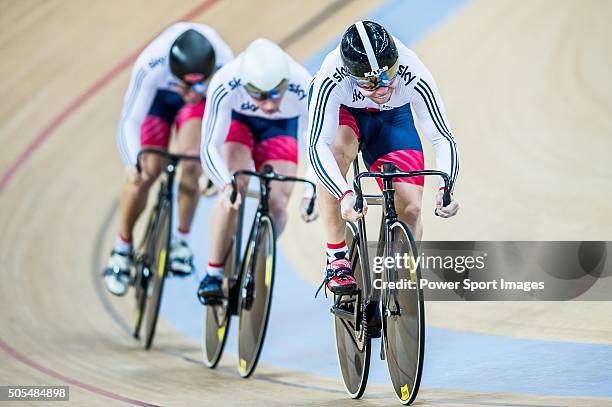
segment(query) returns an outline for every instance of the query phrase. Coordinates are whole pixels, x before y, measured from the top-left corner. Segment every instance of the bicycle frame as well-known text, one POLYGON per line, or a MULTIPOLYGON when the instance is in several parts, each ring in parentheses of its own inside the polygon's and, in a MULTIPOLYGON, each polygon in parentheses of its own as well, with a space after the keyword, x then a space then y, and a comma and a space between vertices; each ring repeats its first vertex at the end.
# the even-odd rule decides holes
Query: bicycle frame
POLYGON ((149 299, 139 300, 137 290, 137 305, 138 309, 136 325, 133 335, 138 338, 143 316, 142 311, 146 311, 147 330, 145 348, 149 350, 154 337, 163 291, 164 280, 168 272, 169 268, 167 257, 164 257, 160 264, 159 270, 152 270, 153 262, 152 255, 154 259, 157 254, 149 253, 148 249, 159 243, 163 243, 165 247, 161 248, 159 253, 166 253, 162 256, 168 256, 170 249, 173 223, 172 219, 174 200, 174 193, 173 188, 177 165, 180 160, 199 160, 198 156, 192 156, 172 154, 163 150, 153 149, 143 149, 138 153, 136 169, 141 174, 141 155, 146 154, 154 154, 169 160, 164 169, 164 178, 161 182, 157 197, 156 207, 149 221, 154 223, 156 229, 163 221, 167 222, 167 229, 163 235, 150 236, 148 229, 144 239, 155 239, 150 242, 143 242, 139 247, 140 252, 137 257, 137 275, 134 280, 138 284, 137 288, 147 290, 153 276, 153 293, 149 299), (161 241, 157 239, 166 239, 161 241))
POLYGON ((142 172, 141 159, 142 155, 147 154, 153 154, 169 160, 163 171, 166 178, 162 180, 158 193, 157 207, 161 209, 162 203, 167 202, 170 215, 170 223, 169 228, 170 234, 172 229, 172 217, 174 202, 174 194, 173 187, 178 163, 182 160, 198 160, 200 157, 185 155, 173 154, 163 150, 151 148, 145 148, 138 153, 136 163, 136 168, 139 174, 142 172))
MULTIPOLYGON (((360 172, 358 160, 354 160, 353 165, 354 174, 356 174, 353 184, 356 197, 355 211, 362 211, 364 198, 368 205, 379 205, 383 207, 381 223, 379 234, 379 241, 391 241, 390 225, 398 219, 394 198, 395 191, 392 184, 394 178, 422 176, 440 176, 444 180, 445 188, 442 205, 447 206, 450 202, 450 194, 452 187, 448 175, 444 172, 433 170, 425 170, 405 172, 401 172, 391 163, 384 164, 381 172, 360 172), (381 178, 383 182, 382 195, 366 195, 362 194, 361 182, 362 178, 381 178)), ((362 217, 358 222, 358 243, 360 251, 359 259, 362 272, 362 290, 360 294, 362 303, 361 308, 353 315, 355 327, 360 329, 360 322, 368 317, 365 312, 369 304, 376 303, 380 300, 380 290, 374 287, 372 283, 365 217, 362 217)), ((342 317, 342 309, 337 309, 343 296, 339 296, 333 312, 342 317)), ((344 315, 345 319, 349 315, 344 315)))
MULTIPOLYGON (((238 192, 237 183, 237 178, 241 176, 251 176, 260 178, 258 207, 255 214, 247 242, 252 242, 257 233, 260 217, 269 216, 270 181, 289 182, 301 182, 310 184, 313 188, 313 195, 307 212, 311 213, 314 209, 314 204, 316 197, 316 188, 313 182, 297 177, 280 175, 274 172, 272 166, 266 165, 262 173, 246 170, 240 170, 235 172, 232 180, 232 186, 233 190, 230 198, 232 202, 236 201, 238 192)), ((240 206, 239 213, 238 223, 234 238, 236 247, 234 261, 235 267, 229 278, 229 290, 230 292, 240 284, 244 270, 244 262, 245 258, 242 255, 242 236, 244 217, 244 203, 240 206)), ((230 305, 232 315, 237 315, 237 307, 230 305)))
POLYGON ((164 169, 164 173, 166 176, 165 182, 162 182, 160 190, 158 195, 159 199, 158 203, 161 202, 161 198, 169 200, 171 210, 173 206, 173 188, 177 165, 182 160, 199 160, 199 157, 179 154, 173 154, 163 150, 151 148, 145 148, 138 153, 136 163, 136 168, 139 174, 142 172, 141 159, 142 155, 147 154, 151 154, 156 155, 168 160, 168 162, 164 169))
MULTIPOLYGON (((380 358, 386 360, 396 396, 404 405, 413 402, 420 384, 425 334, 423 297, 420 289, 401 295, 394 289, 387 286, 375 284, 370 265, 365 217, 361 217, 356 224, 348 221, 345 234, 351 240, 349 257, 355 267, 355 277, 360 284, 359 289, 351 293, 335 295, 331 311, 335 318, 336 349, 345 387, 351 398, 361 398, 367 384, 370 365, 372 338, 381 338, 380 358)), ((444 180, 445 190, 442 199, 444 206, 449 205, 451 187, 447 173, 429 170, 402 172, 392 163, 385 163, 382 167, 382 172, 359 172, 358 162, 354 159, 353 166, 355 177, 353 185, 356 197, 354 209, 358 212, 362 211, 364 198, 369 205, 382 205, 382 214, 376 256, 393 256, 398 253, 410 253, 414 255, 417 249, 410 229, 400 218, 395 208, 395 191, 393 187, 393 179, 426 175, 440 176, 444 180), (361 188, 361 178, 377 178, 382 180, 382 193, 378 195, 364 195, 361 188), (402 245, 396 248, 395 243, 402 245)), ((399 275, 394 267, 384 267, 382 281, 395 281, 399 275)), ((420 279, 420 270, 418 266, 410 272, 410 278, 420 279)))

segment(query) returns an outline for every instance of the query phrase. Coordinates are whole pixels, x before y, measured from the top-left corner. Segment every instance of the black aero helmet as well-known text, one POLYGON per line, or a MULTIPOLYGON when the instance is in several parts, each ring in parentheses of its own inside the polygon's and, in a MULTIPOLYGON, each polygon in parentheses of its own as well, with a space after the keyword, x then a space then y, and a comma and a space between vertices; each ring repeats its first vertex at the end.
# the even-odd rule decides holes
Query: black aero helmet
POLYGON ((214 73, 216 64, 215 51, 211 44, 204 35, 190 28, 184 32, 175 40, 170 49, 169 58, 169 63, 172 74, 182 80, 189 82, 198 82, 208 78, 214 73))
POLYGON ((362 78, 370 76, 374 76, 393 67, 396 63, 398 59, 398 51, 393 39, 387 30, 379 24, 371 21, 358 21, 347 29, 342 38, 341 42, 340 51, 342 60, 345 66, 351 75, 362 78))

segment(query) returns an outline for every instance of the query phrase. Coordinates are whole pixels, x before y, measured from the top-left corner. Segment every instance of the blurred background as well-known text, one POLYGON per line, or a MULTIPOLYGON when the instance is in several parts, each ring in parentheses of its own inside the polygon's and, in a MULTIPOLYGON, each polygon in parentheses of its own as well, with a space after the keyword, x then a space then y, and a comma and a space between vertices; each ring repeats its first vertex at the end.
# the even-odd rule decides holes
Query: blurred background
MULTIPOLYGON (((195 296, 196 279, 169 281, 154 351, 146 352, 128 335, 133 298, 111 299, 101 289, 99 277, 117 226, 117 199, 124 171, 115 143, 115 133, 132 63, 142 48, 164 28, 179 19, 204 23, 216 29, 237 54, 256 37, 269 37, 315 74, 325 54, 336 46, 344 29, 359 18, 376 20, 418 53, 437 81, 459 148, 461 168, 455 195, 462 208, 457 217, 445 221, 433 216, 434 185, 427 184, 423 204, 424 240, 611 240, 612 221, 609 215, 612 187, 609 155, 612 150, 612 53, 610 47, 612 4, 609 0, 539 0, 518 3, 510 0, 310 0, 220 0, 83 2, 74 0, 0 0, 0 95, 0 209, 0 299, 0 384, 69 384, 72 402, 90 405, 117 402, 175 405, 248 401, 256 404, 387 405, 394 401, 384 363, 374 357, 370 383, 364 401, 352 402, 344 393, 337 366, 328 300, 312 298, 321 278, 324 245, 321 221, 307 225, 299 219, 297 190, 289 209, 289 224, 281 240, 273 309, 261 363, 253 379, 244 382, 235 372, 235 338, 231 336, 221 366, 213 372, 200 365, 202 309, 195 296), (289 281, 300 281, 290 292, 287 287, 289 281)), ((424 376, 419 401, 432 405, 612 405, 612 314, 609 302, 465 303, 432 302, 427 305, 428 327, 424 376)), ((207 252, 209 199, 201 199, 192 233, 197 267, 203 270, 207 252)), ((435 164, 430 146, 424 140, 427 167, 435 164)))

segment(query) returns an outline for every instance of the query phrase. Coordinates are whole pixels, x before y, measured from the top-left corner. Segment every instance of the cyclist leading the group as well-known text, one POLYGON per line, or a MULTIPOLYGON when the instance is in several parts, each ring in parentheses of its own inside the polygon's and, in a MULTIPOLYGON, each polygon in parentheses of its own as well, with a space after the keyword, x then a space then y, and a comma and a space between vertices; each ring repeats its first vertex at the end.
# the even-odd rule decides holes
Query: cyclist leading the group
MULTIPOLYGON (((141 148, 167 149, 172 126, 176 126, 178 154, 199 155, 201 121, 204 111, 206 85, 216 69, 233 58, 231 49, 212 28, 201 24, 181 22, 172 25, 165 30, 144 49, 136 60, 126 94, 117 137, 118 146, 128 173, 120 196, 120 228, 104 274, 105 285, 110 292, 116 295, 124 295, 128 289, 133 258, 132 236, 134 225, 146 205, 149 189, 161 172, 164 159, 155 155, 146 155, 141 158, 142 173, 138 173, 135 168, 137 156, 141 148)), ((199 197, 198 179, 201 173, 201 167, 197 162, 185 161, 181 165, 181 173, 178 196, 178 227, 169 255, 171 270, 175 275, 187 275, 193 273, 193 255, 187 243, 190 227, 199 197)))
MULTIPOLYGON (((311 77, 305 68, 297 63, 276 44, 266 39, 256 39, 242 54, 219 70, 211 82, 207 95, 210 105, 205 114, 202 129, 201 161, 207 174, 222 193, 210 214, 211 223, 209 260, 205 276, 201 280, 198 295, 202 301, 223 296, 221 287, 225 257, 237 224, 237 210, 247 187, 248 177, 242 177, 237 181, 240 193, 233 204, 230 200, 232 190, 231 177, 236 170, 255 168, 258 172, 267 164, 271 165, 277 173, 295 177, 297 170, 299 144, 306 150, 307 104, 307 91, 311 77)), ((294 183, 271 182, 269 207, 277 232, 281 234, 286 222, 286 208, 294 183)), ((301 206, 302 218, 307 222, 316 219, 316 212, 308 216, 306 209, 312 195, 312 187, 306 185, 301 206)), ((314 182, 316 178, 311 168, 305 177, 314 182)))
MULTIPOLYGON (((319 207, 326 231, 327 247, 327 263, 324 285, 335 294, 351 292, 357 289, 350 262, 346 257, 348 249, 345 242, 345 221, 356 221, 368 211, 366 201, 361 214, 354 211, 355 195, 344 177, 360 150, 365 163, 373 171, 381 171, 382 164, 392 161, 402 172, 425 169, 421 142, 413 121, 411 107, 415 113, 423 133, 434 146, 438 170, 448 173, 454 186, 458 172, 459 164, 455 140, 448 122, 443 104, 432 76, 418 56, 380 25, 370 21, 358 21, 346 30, 339 46, 327 55, 311 86, 309 94, 309 158, 319 180, 326 190, 319 192, 319 207)), ((410 228, 417 241, 422 237, 421 206, 424 177, 394 178, 395 198, 398 215, 410 228)), ((436 214, 444 218, 454 216, 460 207, 454 199, 448 207, 442 207, 443 183, 436 197, 436 214)))

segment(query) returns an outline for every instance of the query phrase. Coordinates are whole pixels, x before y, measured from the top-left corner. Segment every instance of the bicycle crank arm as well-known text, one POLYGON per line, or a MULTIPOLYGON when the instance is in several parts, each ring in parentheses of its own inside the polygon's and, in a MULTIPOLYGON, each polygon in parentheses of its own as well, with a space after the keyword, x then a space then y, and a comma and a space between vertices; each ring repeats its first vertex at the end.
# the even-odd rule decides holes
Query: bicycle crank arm
POLYGON ((330 309, 330 312, 334 315, 338 317, 349 321, 354 322, 354 317, 355 317, 354 313, 337 307, 333 305, 330 309))

